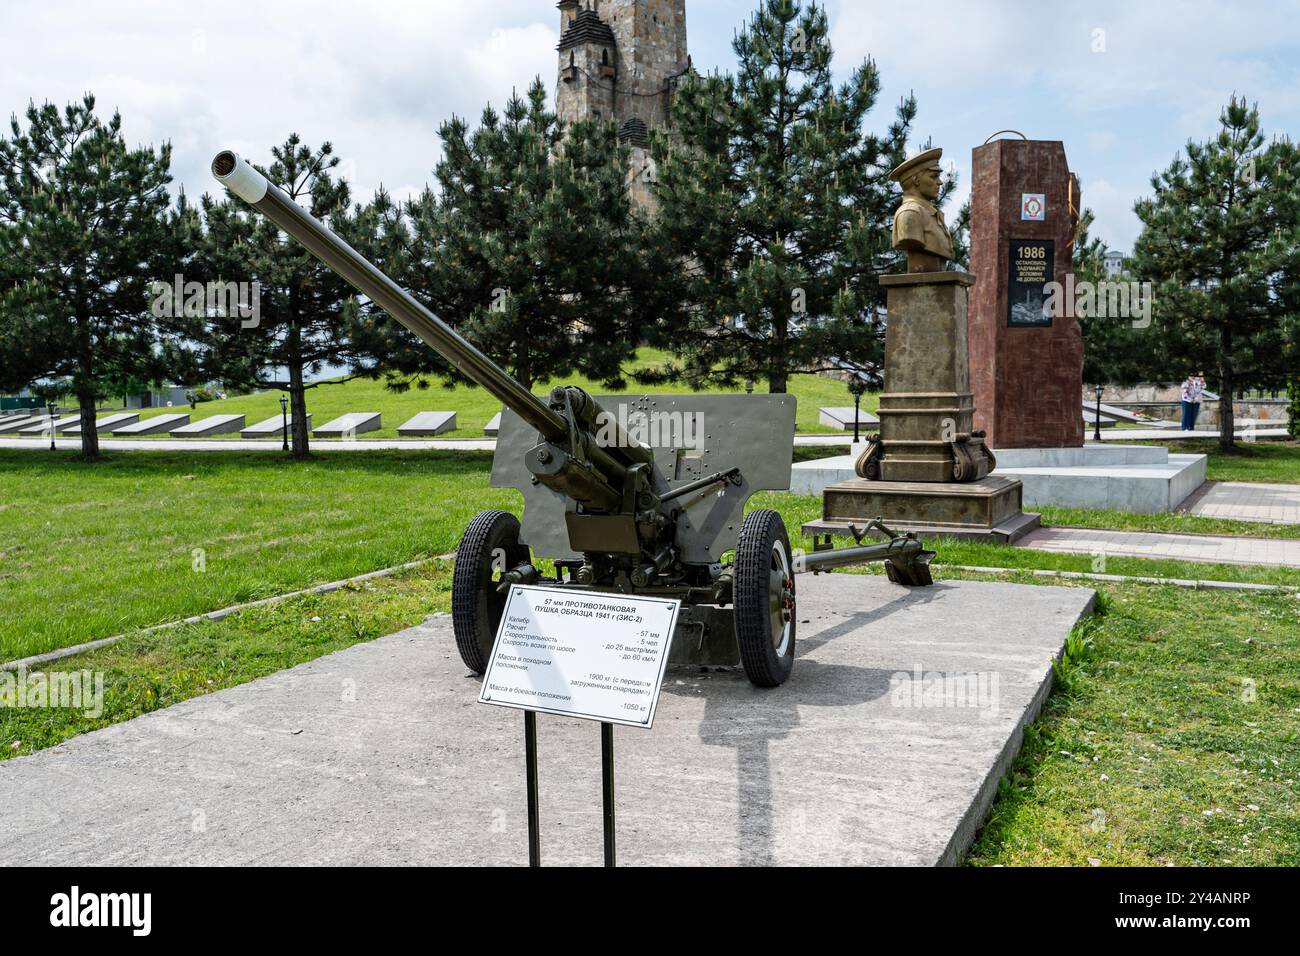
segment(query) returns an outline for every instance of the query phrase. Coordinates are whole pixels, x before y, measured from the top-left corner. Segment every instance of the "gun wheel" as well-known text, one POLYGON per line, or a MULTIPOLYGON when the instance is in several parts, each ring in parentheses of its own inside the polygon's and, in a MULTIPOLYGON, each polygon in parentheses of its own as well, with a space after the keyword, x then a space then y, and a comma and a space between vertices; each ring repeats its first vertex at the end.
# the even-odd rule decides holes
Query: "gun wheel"
POLYGON ((454 562, 452 589, 452 620, 457 649, 465 665, 480 676, 486 669, 507 597, 506 593, 498 591, 501 574, 530 559, 529 547, 520 543, 520 523, 512 513, 494 510, 479 513, 468 526, 462 537, 454 562))
POLYGON ((772 510, 756 510, 746 515, 739 536, 734 566, 733 595, 736 637, 744 670, 752 683, 761 687, 777 687, 788 679, 794 662, 797 615, 794 572, 788 536, 780 515, 772 510))

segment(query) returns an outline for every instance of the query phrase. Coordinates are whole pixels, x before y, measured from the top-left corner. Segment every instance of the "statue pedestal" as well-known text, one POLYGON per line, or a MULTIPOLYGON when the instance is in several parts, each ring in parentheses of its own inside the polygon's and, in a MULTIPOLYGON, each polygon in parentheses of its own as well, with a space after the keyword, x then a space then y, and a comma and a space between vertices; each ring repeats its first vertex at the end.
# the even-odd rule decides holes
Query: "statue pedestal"
POLYGON ((896 531, 914 531, 927 536, 948 536, 1010 544, 1040 525, 1039 515, 1022 513, 1022 483, 1016 479, 995 475, 970 482, 921 482, 849 480, 828 485, 823 492, 823 518, 803 525, 803 533, 810 535, 849 535, 849 524, 861 526, 871 518, 882 517, 886 525, 896 531))
POLYGON ((880 435, 854 464, 859 478, 828 484, 823 490, 823 517, 803 525, 803 533, 820 537, 851 534, 851 529, 879 516, 892 531, 914 531, 927 537, 950 536, 1011 543, 1039 526, 1039 515, 1022 513, 1022 485, 1019 480, 990 474, 997 465, 981 434, 975 432, 967 346, 968 315, 967 292, 975 278, 962 271, 933 271, 884 276, 879 281, 888 291, 884 391, 879 403, 880 435))
POLYGON ((972 437, 974 406, 970 389, 967 353, 967 290, 975 279, 963 271, 911 273, 881 277, 880 283, 887 288, 888 318, 886 336, 885 390, 879 405, 880 430, 879 479, 889 482, 967 482, 984 478, 994 467, 980 438, 972 437))

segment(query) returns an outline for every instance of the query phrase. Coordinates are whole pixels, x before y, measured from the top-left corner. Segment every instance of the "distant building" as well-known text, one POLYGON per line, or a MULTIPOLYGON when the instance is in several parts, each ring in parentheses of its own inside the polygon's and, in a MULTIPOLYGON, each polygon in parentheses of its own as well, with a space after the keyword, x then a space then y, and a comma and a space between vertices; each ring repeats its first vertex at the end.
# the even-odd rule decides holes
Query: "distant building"
POLYGON ((1108 251, 1104 257, 1104 267, 1106 276, 1110 278, 1117 277, 1123 272, 1124 266, 1125 256, 1121 253, 1117 251, 1108 251))
POLYGON ((33 395, 29 389, 21 389, 11 395, 0 395, 0 412, 13 412, 43 408, 46 403, 33 395))
POLYGON ((678 84, 691 68, 687 48, 685 0, 560 0, 561 30, 557 92, 557 114, 566 125, 584 119, 616 121, 620 140, 631 147, 631 200, 643 208, 654 208, 650 186, 655 174, 649 151, 650 130, 671 127, 671 105, 678 84))

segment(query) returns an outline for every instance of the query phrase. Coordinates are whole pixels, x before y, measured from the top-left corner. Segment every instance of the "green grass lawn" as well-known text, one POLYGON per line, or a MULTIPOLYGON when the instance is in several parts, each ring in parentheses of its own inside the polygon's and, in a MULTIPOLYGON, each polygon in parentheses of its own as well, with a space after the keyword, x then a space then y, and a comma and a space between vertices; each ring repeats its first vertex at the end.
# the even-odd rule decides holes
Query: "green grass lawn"
MULTIPOLYGON (((267 454, 115 453, 96 466, 79 463, 73 454, 0 450, 0 466, 7 476, 0 496, 0 659, 8 660, 111 635, 452 550, 474 513, 490 507, 519 508, 517 492, 488 488, 488 454, 429 451, 341 452, 298 464, 267 454)), ((1109 557, 1106 570, 1113 573, 1291 584, 1300 580, 1300 571, 1109 557)), ((967 543, 940 542, 940 560, 952 564, 1092 570, 1092 558, 967 543)), ((777 493, 755 495, 750 506, 778 508, 792 531, 819 514, 820 499, 777 493)))
MULTIPOLYGON (((383 428, 357 437, 364 439, 399 438, 397 428, 420 411, 456 411, 458 428, 439 438, 483 439, 483 427, 502 408, 500 403, 481 388, 467 386, 451 389, 432 382, 427 389, 412 388, 402 394, 388 390, 381 381, 359 379, 345 382, 330 381, 307 391, 307 406, 316 427, 348 412, 381 412, 383 428)), ((789 391, 798 398, 797 428, 800 432, 831 433, 835 431, 818 423, 820 406, 852 407, 853 401, 845 383, 816 375, 795 375, 790 378, 789 391)), ((193 412, 188 407, 152 409, 142 411, 141 420, 176 412, 190 412, 192 423, 214 414, 244 414, 248 426, 280 415, 279 391, 267 391, 223 400, 199 403, 193 412)), ((611 394, 605 387, 579 376, 535 385, 533 391, 543 397, 554 384, 577 384, 596 394, 611 394)), ((629 367, 630 371, 663 361, 666 353, 643 348, 629 367)), ((878 393, 863 394, 863 411, 874 412, 878 405, 878 393)), ((692 392, 685 384, 656 387, 653 391, 665 393, 692 392)), ((171 439, 165 435, 141 437, 165 443, 171 439)), ((632 386, 625 394, 642 394, 648 390, 632 386)), ((239 439, 237 434, 215 437, 228 440, 239 439)))
POLYGON ((489 454, 424 451, 334 454, 295 464, 278 455, 237 451, 222 455, 170 452, 115 453, 94 466, 77 462, 73 453, 0 452, 5 480, 0 488, 0 660, 8 660, 315 584, 450 551, 475 512, 490 507, 519 507, 518 492, 488 488, 489 454))
POLYGON ((1024 749, 1001 784, 992 814, 967 859, 972 865, 1289 866, 1300 864, 1300 672, 1295 665, 1300 646, 1296 599, 1288 596, 1192 592, 1165 586, 1101 586, 1103 613, 1084 626, 1086 647, 1065 669, 1039 720, 1027 730, 1024 749))

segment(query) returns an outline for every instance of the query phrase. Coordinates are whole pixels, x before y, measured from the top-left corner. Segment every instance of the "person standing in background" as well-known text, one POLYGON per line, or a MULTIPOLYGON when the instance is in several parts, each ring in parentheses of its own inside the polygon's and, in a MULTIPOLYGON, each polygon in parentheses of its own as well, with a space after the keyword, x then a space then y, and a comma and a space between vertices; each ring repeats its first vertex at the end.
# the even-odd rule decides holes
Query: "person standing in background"
POLYGON ((1180 392, 1182 415, 1181 430, 1190 431, 1194 428, 1195 417, 1199 407, 1196 403, 1200 397, 1197 388, 1197 379, 1195 374, 1189 374, 1182 384, 1180 392))
POLYGON ((1189 430, 1195 430, 1197 421, 1201 407, 1202 400, 1206 387, 1203 369, 1196 373, 1193 381, 1192 406, 1189 430))

